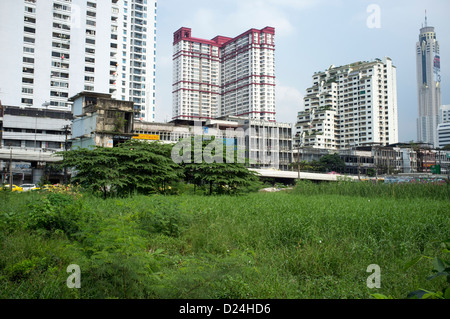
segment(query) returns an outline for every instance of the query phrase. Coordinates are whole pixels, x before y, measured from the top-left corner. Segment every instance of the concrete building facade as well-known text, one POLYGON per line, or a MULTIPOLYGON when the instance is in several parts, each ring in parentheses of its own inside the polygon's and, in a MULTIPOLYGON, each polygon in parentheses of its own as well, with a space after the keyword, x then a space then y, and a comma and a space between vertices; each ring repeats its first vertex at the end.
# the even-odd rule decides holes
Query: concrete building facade
POLYGON ((339 67, 331 66, 327 71, 315 73, 313 77, 313 86, 308 88, 304 100, 305 110, 298 113, 296 128, 296 144, 305 147, 336 150, 359 146, 376 145, 386 145, 398 142, 398 122, 397 97, 396 68, 389 57, 382 60, 378 59, 372 62, 359 62, 339 67))
POLYGON ((446 123, 439 124, 437 129, 438 145, 439 148, 443 148, 446 146, 450 145, 450 122, 446 122, 446 123))
POLYGON ((72 111, 74 117, 72 128, 72 146, 85 148, 91 146, 112 147, 121 141, 131 139, 133 130, 134 114, 133 102, 112 99, 110 94, 83 92, 69 99, 73 102, 72 111))
POLYGON ((435 28, 427 25, 427 21, 425 21, 425 26, 420 29, 419 40, 416 45, 417 75, 418 99, 417 137, 419 142, 429 143, 437 147, 438 143, 437 133, 437 129, 439 122, 439 110, 441 106, 441 87, 440 64, 440 49, 439 42, 436 35, 435 28))
POLYGON ((32 109, 24 107, 14 106, 6 106, 0 104, 0 161, 1 183, 9 181, 10 170, 12 171, 14 183, 20 185, 23 183, 36 183, 40 182, 42 178, 56 182, 63 181, 63 173, 56 171, 46 164, 50 161, 56 161, 55 153, 70 148, 71 128, 72 117, 71 113, 56 110, 44 109, 32 109))
POLYGON ((449 123, 450 121, 450 105, 442 105, 440 109, 440 123, 449 123))
POLYGON ((191 28, 181 28, 174 33, 173 78, 173 120, 189 120, 212 119, 225 116, 237 116, 275 122, 275 44, 274 40, 275 28, 267 27, 261 30, 251 29, 234 38, 218 36, 210 40, 191 37, 191 28))
POLYGON ((13 105, 36 108, 49 104, 49 109, 70 111, 71 103, 68 98, 82 91, 93 91, 112 95, 116 99, 134 101, 136 110, 136 116, 147 121, 154 120, 155 104, 156 0, 114 0, 110 1, 88 0, 53 0, 47 1, 25 0, 5 0, 0 2, 0 19, 2 23, 0 30, 0 43, 9 50, 0 50, 0 68, 3 74, 9 74, 0 78, 0 100, 6 105, 13 105), (20 45, 9 45, 17 42, 20 45))

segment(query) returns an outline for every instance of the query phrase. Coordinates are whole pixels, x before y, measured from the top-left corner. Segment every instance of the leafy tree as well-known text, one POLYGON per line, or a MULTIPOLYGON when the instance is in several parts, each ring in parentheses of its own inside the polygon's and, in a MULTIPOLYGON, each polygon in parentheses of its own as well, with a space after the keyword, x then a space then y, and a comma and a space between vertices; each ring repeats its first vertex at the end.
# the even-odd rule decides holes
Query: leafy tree
POLYGON ((62 153, 64 157, 63 165, 71 168, 75 170, 75 174, 72 178, 72 183, 78 183, 85 188, 95 192, 101 191, 104 198, 114 192, 121 197, 134 192, 146 194, 154 192, 165 192, 168 184, 179 179, 182 175, 181 168, 169 158, 170 148, 158 143, 150 143, 138 141, 129 141, 114 148, 108 148, 98 147, 91 149, 85 149, 79 148, 62 153))
POLYGON ((376 170, 373 168, 369 168, 367 171, 367 176, 371 177, 375 177, 376 175, 376 170))
POLYGON ((303 171, 308 171, 313 170, 313 166, 308 162, 305 160, 303 160, 299 163, 295 162, 290 164, 290 167, 295 170, 298 170, 298 166, 300 166, 300 170, 303 171))
POLYGON ((120 187, 125 185, 125 178, 121 177, 118 158, 114 154, 115 149, 109 148, 97 147, 93 149, 79 148, 62 153, 63 157, 63 165, 74 170, 74 176, 72 176, 72 183, 80 184, 84 188, 96 192, 100 191, 103 193, 103 197, 106 198, 112 187, 116 186, 120 187))
POLYGON ((126 177, 123 185, 119 186, 118 190, 120 194, 132 193, 136 191, 140 193, 146 194, 154 192, 166 192, 169 184, 182 178, 183 174, 180 166, 172 161, 169 157, 171 146, 162 144, 155 142, 150 143, 132 140, 121 144, 116 148, 114 153, 120 164, 120 172, 122 176, 126 177))
POLYGON ((338 154, 330 154, 322 157, 321 157, 319 161, 322 166, 328 171, 335 171, 341 173, 345 170, 345 163, 340 157, 338 154))
POLYGON ((326 170, 322 163, 321 162, 316 160, 312 160, 309 164, 311 166, 311 170, 314 172, 324 172, 326 170))
POLYGON ((233 152, 232 163, 227 163, 226 158, 227 157, 226 150, 221 139, 213 139, 210 141, 202 141, 201 150, 201 155, 199 149, 195 152, 195 138, 191 138, 190 163, 184 163, 183 165, 186 181, 200 187, 206 185, 209 187, 209 195, 212 195, 214 191, 219 194, 237 194, 247 187, 259 182, 259 180, 255 172, 250 171, 243 163, 238 163, 238 152, 233 152))

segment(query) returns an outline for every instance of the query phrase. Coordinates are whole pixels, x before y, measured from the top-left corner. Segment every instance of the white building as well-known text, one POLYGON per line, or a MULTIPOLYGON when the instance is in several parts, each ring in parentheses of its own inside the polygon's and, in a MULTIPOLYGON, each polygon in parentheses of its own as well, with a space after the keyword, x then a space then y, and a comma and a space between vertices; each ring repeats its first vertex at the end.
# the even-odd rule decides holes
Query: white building
POLYGON ((296 144, 305 147, 310 147, 318 149, 343 149, 360 146, 377 145, 386 145, 398 143, 398 124, 397 101, 396 68, 389 57, 382 60, 378 59, 372 62, 359 62, 339 67, 332 66, 324 72, 318 72, 313 75, 313 86, 308 88, 304 100, 305 110, 299 112, 296 127, 296 144))
POLYGON ((450 105, 442 105, 440 109, 440 123, 449 123, 450 121, 450 105))
POLYGON ((419 41, 416 45, 417 69, 418 101, 418 112, 419 116, 417 121, 418 135, 418 141, 432 144, 436 147, 438 143, 437 134, 437 127, 439 123, 439 109, 441 105, 441 89, 440 66, 440 53, 439 42, 437 41, 434 27, 429 27, 426 22, 424 27, 420 29, 419 41))
POLYGON ((133 129, 137 139, 153 140, 157 140, 163 143, 177 143, 180 139, 198 136, 209 137, 213 136, 217 138, 224 139, 224 148, 234 144, 237 149, 241 147, 243 152, 245 149, 245 158, 249 160, 249 167, 254 168, 268 168, 284 170, 289 170, 292 162, 292 124, 258 120, 232 116, 228 116, 222 118, 206 120, 205 122, 199 121, 194 122, 176 123, 175 121, 168 123, 149 123, 137 121, 133 124, 133 129))
POLYGON ((192 38, 190 28, 181 28, 174 33, 173 78, 173 120, 180 120, 211 119, 223 116, 237 116, 269 121, 275 121, 275 95, 274 28, 268 27, 261 30, 252 29, 247 31, 235 38, 218 36, 211 40, 192 38))
POLYGON ((149 121, 154 120, 155 104, 156 0, 114 0, 110 1, 88 0, 50 0, 46 1, 26 0, 2 0, 0 4, 0 19, 2 23, 0 30, 1 47, 9 49, 0 50, 0 99, 4 105, 13 105, 29 107, 40 107, 49 103, 49 108, 70 111, 70 103, 67 99, 82 91, 93 91, 112 95, 117 99, 135 102, 136 116, 149 121))
POLYGON ((450 122, 446 122, 446 123, 439 124, 437 129, 438 143, 438 147, 441 148, 446 147, 444 146, 450 145, 450 122))

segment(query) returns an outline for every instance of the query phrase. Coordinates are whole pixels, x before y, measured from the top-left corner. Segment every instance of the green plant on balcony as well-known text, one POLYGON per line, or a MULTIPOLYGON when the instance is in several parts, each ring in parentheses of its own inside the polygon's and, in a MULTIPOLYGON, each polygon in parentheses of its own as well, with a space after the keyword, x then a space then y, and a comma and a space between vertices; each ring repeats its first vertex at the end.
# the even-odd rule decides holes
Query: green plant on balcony
POLYGON ((124 118, 119 115, 117 115, 117 116, 114 120, 114 131, 120 133, 124 133, 125 131, 125 127, 128 121, 124 118))

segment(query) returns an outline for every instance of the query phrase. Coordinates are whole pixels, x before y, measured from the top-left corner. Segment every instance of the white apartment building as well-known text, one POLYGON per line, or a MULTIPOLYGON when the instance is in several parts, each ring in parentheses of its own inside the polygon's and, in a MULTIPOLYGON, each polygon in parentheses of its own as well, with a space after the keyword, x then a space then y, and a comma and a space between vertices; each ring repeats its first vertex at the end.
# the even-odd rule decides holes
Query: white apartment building
POLYGON ((440 50, 439 43, 436 38, 435 27, 429 27, 426 22, 424 27, 420 29, 419 41, 416 45, 417 71, 418 99, 418 118, 417 122, 418 134, 418 141, 432 144, 436 147, 438 143, 437 134, 437 127, 439 123, 439 109, 441 105, 441 88, 440 65, 440 50))
POLYGON ((442 105, 440 109, 440 122, 441 124, 445 123, 449 123, 450 121, 450 105, 442 105))
POLYGON ((235 116, 270 121, 275 121, 275 57, 274 28, 268 27, 261 30, 253 29, 247 31, 235 38, 218 36, 210 40, 195 38, 191 37, 191 28, 181 28, 174 33, 173 78, 173 120, 179 120, 212 119, 225 116, 235 116))
POLYGON ((439 124, 437 130, 438 142, 438 146, 439 148, 443 148, 448 145, 450 145, 450 122, 446 122, 446 123, 439 124))
POLYGON ((46 1, 26 0, 5 0, 0 2, 0 18, 2 22, 0 29, 0 40, 4 49, 0 51, 0 99, 4 105, 12 105, 39 108, 43 106, 56 110, 71 111, 71 104, 67 99, 83 91, 93 91, 112 95, 117 99, 135 102, 136 117, 149 121, 154 120, 155 106, 156 5, 156 0, 113 0, 109 1, 91 0, 50 0, 46 1))
POLYGON ((304 100, 305 110, 298 113, 296 128, 296 146, 309 147, 319 149, 330 149, 334 150, 350 148, 359 146, 380 145, 386 145, 398 143, 398 127, 396 69, 390 58, 386 57, 382 60, 378 59, 372 62, 359 62, 339 67, 332 66, 324 72, 318 72, 313 75, 313 86, 308 88, 304 100))

